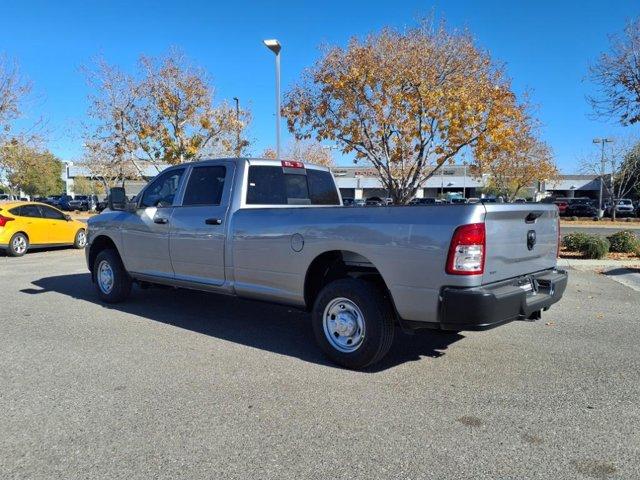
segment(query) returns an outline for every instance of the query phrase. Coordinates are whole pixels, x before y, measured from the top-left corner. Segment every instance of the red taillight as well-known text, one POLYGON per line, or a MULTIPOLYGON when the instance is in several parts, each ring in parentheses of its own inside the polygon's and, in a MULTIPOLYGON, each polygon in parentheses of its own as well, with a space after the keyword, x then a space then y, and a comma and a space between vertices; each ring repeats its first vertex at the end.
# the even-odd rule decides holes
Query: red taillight
POLYGON ((449 249, 446 267, 446 273, 458 275, 477 275, 483 273, 486 253, 486 232, 484 223, 477 223, 460 226, 456 229, 452 238, 449 249))
POLYGON ((7 217, 6 217, 0 214, 0 227, 4 227, 5 226, 7 222, 15 220, 13 219, 15 218, 7 217))
POLYGON ((560 256, 561 241, 562 241, 561 237, 560 222, 560 218, 558 215, 557 220, 557 258, 561 257, 560 256))
POLYGON ((282 159, 281 164, 283 168, 295 168, 304 169, 305 167, 303 162, 295 161, 283 160, 282 159))

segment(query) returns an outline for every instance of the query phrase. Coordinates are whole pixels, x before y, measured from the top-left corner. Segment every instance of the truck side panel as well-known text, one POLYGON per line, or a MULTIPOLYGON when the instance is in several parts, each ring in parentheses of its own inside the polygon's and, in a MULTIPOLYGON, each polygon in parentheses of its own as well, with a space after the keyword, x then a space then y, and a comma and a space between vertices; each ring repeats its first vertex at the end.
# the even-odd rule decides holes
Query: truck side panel
POLYGON ((304 281, 306 272, 313 260, 324 252, 333 251, 353 252, 366 258, 381 274, 392 295, 400 316, 409 320, 436 321, 439 288, 443 285, 474 286, 481 284, 481 277, 457 277, 444 274, 444 265, 452 232, 458 225, 482 221, 485 209, 480 205, 452 205, 448 206, 386 207, 354 209, 339 207, 317 208, 276 208, 244 209, 234 211, 231 228, 235 291, 242 296, 304 305, 304 281), (300 236, 303 242, 302 249, 297 251, 300 247, 300 236))

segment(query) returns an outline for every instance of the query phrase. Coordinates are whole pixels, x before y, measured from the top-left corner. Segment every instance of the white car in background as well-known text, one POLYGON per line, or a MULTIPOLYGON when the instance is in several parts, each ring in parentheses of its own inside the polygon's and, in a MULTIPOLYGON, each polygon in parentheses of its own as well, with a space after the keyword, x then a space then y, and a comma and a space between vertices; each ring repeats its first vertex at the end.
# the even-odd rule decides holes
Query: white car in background
MULTIPOLYGON (((635 212, 635 208, 631 199, 620 199, 615 202, 615 215, 618 217, 633 216, 635 212)), ((607 217, 612 215, 612 204, 607 204, 606 212, 607 217)))

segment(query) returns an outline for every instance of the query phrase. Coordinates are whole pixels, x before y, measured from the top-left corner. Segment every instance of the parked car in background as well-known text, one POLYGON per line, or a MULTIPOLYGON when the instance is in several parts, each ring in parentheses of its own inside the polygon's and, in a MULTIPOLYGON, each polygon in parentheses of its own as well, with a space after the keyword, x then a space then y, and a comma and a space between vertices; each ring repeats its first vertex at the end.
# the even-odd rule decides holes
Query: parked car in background
POLYGON ((566 215, 566 210, 569 204, 569 203, 567 199, 555 199, 553 202, 557 207, 560 215, 562 216, 566 215))
POLYGON ((518 197, 513 200, 513 203, 527 203, 527 200, 524 198, 518 197))
POLYGON ((108 205, 108 196, 98 202, 96 206, 96 211, 100 213, 106 209, 108 205))
POLYGON ((595 205, 591 202, 580 202, 578 203, 572 203, 568 205, 565 211, 565 216, 588 217, 598 217, 598 210, 595 205))
POLYGON ((0 194, 0 201, 4 202, 9 201, 15 201, 16 199, 16 197, 10 194, 0 194))
POLYGON ((615 202, 615 206, 614 208, 613 203, 608 203, 605 209, 605 215, 611 217, 614 209, 615 208, 615 213, 616 217, 627 217, 635 215, 635 208, 631 199, 620 199, 615 202))
POLYGON ((95 210, 98 203, 97 195, 76 195, 73 199, 67 200, 65 204, 65 210, 69 210, 90 211, 95 210))
POLYGON ((46 198, 44 202, 46 204, 57 208, 59 205, 62 198, 62 195, 51 195, 47 197, 46 198))
POLYGON ((410 201, 409 205, 434 205, 436 204, 436 200, 437 199, 428 197, 429 198, 415 198, 410 201))
POLYGON ((366 201, 363 199, 355 199, 354 201, 354 205, 352 206, 359 207, 365 207, 366 205, 366 201))
POLYGON ((344 197, 342 199, 343 206, 347 206, 349 207, 354 206, 354 198, 344 197))
POLYGON ((464 204, 469 203, 467 198, 455 197, 449 200, 449 203, 454 204, 464 204))
POLYGON ((382 198, 378 197, 370 197, 366 199, 366 206, 381 206, 385 205, 385 204, 382 198))
POLYGON ((320 348, 334 361, 349 368, 360 369, 381 360, 391 347, 396 323, 407 329, 427 328, 451 331, 488 329, 515 320, 536 319, 563 296, 568 274, 556 266, 560 232, 557 211, 552 205, 474 204, 411 207, 347 208, 341 205, 339 192, 328 168, 298 162, 240 158, 203 161, 168 167, 144 188, 135 202, 125 202, 123 189, 111 189, 109 211, 88 219, 89 241, 85 253, 92 280, 101 299, 109 304, 123 301, 129 296, 133 282, 177 286, 290 305, 310 311, 313 331, 320 348))
POLYGON ((32 202, 12 202, 0 204, 0 248, 6 250, 8 255, 16 257, 22 256, 30 249, 54 246, 72 245, 76 248, 83 249, 86 243, 86 225, 78 221, 72 220, 70 216, 51 206, 32 202))

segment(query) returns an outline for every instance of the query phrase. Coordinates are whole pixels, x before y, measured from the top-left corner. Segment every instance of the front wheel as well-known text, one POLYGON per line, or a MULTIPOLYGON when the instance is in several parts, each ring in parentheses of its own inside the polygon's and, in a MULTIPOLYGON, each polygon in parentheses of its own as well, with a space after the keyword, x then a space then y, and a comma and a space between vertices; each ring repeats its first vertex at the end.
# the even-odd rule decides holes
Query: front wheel
POLYGON ((94 268, 93 272, 96 288, 101 299, 108 303, 117 303, 126 299, 130 294, 132 286, 132 282, 131 278, 126 271, 118 254, 115 250, 108 249, 102 251, 98 254, 94 263, 94 268))
POLYGON ((323 352, 336 363, 349 369, 361 369, 380 361, 387 353, 392 345, 394 334, 393 310, 386 291, 372 283, 363 280, 347 278, 335 281, 325 286, 318 296, 313 308, 312 321, 316 340, 323 352))

